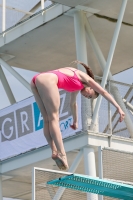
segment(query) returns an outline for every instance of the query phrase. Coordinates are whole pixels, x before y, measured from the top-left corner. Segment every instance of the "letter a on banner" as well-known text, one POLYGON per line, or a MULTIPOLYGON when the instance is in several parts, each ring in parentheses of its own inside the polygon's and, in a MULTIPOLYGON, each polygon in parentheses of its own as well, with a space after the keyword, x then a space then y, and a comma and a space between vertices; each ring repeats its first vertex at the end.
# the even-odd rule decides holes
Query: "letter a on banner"
POLYGON ((43 119, 41 115, 41 113, 36 102, 33 103, 34 113, 34 119, 35 127, 35 131, 39 130, 43 128, 43 119))

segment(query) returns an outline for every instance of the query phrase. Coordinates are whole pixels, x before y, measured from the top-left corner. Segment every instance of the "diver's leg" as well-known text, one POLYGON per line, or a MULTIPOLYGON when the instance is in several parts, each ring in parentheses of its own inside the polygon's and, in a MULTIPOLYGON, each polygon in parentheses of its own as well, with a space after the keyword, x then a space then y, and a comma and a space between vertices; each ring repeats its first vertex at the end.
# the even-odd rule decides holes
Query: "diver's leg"
POLYGON ((59 125, 59 114, 60 98, 58 89, 57 85, 54 82, 53 83, 47 75, 45 78, 45 81, 42 81, 36 80, 36 85, 40 96, 46 110, 47 114, 48 117, 50 134, 52 138, 53 139, 57 149, 58 153, 58 157, 59 157, 62 159, 66 169, 67 167, 68 169, 68 164, 67 162, 66 155, 62 139, 62 137, 59 125))

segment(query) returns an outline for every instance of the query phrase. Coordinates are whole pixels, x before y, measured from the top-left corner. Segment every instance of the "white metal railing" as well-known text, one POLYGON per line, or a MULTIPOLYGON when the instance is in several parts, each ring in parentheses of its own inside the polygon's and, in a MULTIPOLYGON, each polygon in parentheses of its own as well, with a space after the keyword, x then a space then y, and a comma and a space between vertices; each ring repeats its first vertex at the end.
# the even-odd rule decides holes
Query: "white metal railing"
MULTIPOLYGON (((124 137, 131 137, 132 135, 127 128, 127 126, 126 121, 121 123, 119 123, 119 114, 114 106, 112 106, 109 102, 104 99, 103 98, 99 113, 99 132, 107 133, 111 135, 113 134, 124 137)), ((127 114, 128 112, 129 117, 131 120, 132 123, 133 121, 133 85, 123 83, 115 81, 108 81, 107 84, 106 88, 110 94, 111 88, 112 86, 116 88, 119 92, 119 99, 123 100, 124 104, 125 103, 127 114)), ((118 101, 118 99, 115 100, 118 101)), ((113 94, 112 91, 111 93, 113 94)))
POLYGON ((48 0, 29 0, 28 2, 25 0, 20 0, 18 4, 18 1, 16 0, 12 0, 11 2, 5 1, 7 0, 2 0, 2 4, 0 4, 1 19, 2 19, 1 23, 0 24, 1 28, 0 32, 4 32, 7 29, 13 26, 22 20, 22 19, 27 18, 32 15, 39 11, 40 10, 42 10, 52 4, 52 2, 48 0))
POLYGON ((6 17, 6 0, 3 0, 3 4, 2 9, 3 13, 2 18, 2 31, 5 31, 6 17))

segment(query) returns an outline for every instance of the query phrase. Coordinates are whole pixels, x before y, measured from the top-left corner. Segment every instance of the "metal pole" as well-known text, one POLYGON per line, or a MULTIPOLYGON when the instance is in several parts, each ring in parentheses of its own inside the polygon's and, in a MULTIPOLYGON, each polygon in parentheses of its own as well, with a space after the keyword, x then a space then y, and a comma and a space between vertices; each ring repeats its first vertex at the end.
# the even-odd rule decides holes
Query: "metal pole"
POLYGON ((44 7, 44 0, 41 0, 41 8, 43 11, 44 7))
MULTIPOLYGON (((75 36, 76 48, 77 60, 79 60, 87 64, 88 63, 87 54, 86 39, 84 23, 83 16, 83 12, 81 11, 75 11, 74 16, 74 20, 75 36)), ((81 99, 82 121, 82 129, 84 130, 88 130, 88 123, 90 126, 91 113, 90 109, 91 105, 89 104, 91 104, 90 100, 88 100, 82 96, 81 95, 81 99)), ((78 65, 78 69, 80 69, 82 71, 86 72, 84 68, 80 65, 78 65)))
MULTIPOLYGON (((106 83, 110 68, 112 60, 114 53, 114 52, 116 45, 118 37, 120 30, 121 25, 125 10, 127 2, 127 0, 123 0, 118 19, 114 33, 110 49, 106 65, 103 75, 103 77, 101 85, 104 89, 106 83)), ((97 116, 100 106, 102 98, 102 96, 100 95, 97 100, 97 102, 94 112, 92 122, 91 129, 93 129, 93 126, 95 123, 97 116)))
MULTIPOLYGON (((99 124, 98 115, 97 117, 96 122, 94 126, 93 131, 97 133, 99 132, 99 124)), ((93 116, 93 111, 94 111, 97 99, 91 99, 92 103, 92 114, 93 116)))
MULTIPOLYGON (((111 116, 111 106, 109 101, 108 103, 108 112, 109 126, 109 134, 113 135, 112 134, 112 129, 111 116)), ((110 94, 110 87, 111 83, 110 85, 110 79, 108 82, 108 91, 110 94)))
MULTIPOLYGON (((87 54, 86 39, 84 24, 83 15, 82 11, 75 11, 74 16, 74 21, 75 35, 76 49, 77 59, 78 59, 83 62, 88 63, 87 54)), ((83 71, 85 71, 85 69, 81 66, 79 65, 78 67, 83 71)))
MULTIPOLYGON (((85 26, 88 38, 92 48, 93 48, 93 50, 102 69, 104 71, 106 65, 106 61, 98 44, 95 38, 92 30, 88 20, 85 14, 84 16, 85 26)), ((113 77, 111 73, 109 71, 109 79, 112 79, 113 81, 113 77)))
MULTIPOLYGON (((77 59, 87 64, 88 63, 87 56, 86 40, 85 29, 83 16, 83 12, 81 11, 75 11, 74 16, 74 21, 75 33, 76 47, 77 59)), ((81 107, 83 115, 82 116, 82 122, 83 130, 87 130, 88 128, 88 122, 90 117, 91 119, 91 113, 89 103, 91 104, 92 103, 83 97, 81 97, 81 99, 82 107, 81 107)), ((94 157, 94 153, 93 152, 89 154, 87 151, 88 151, 88 148, 85 148, 84 151, 84 157, 86 161, 85 162, 85 169, 87 174, 94 174, 92 173, 88 171, 88 167, 91 166, 92 170, 96 171, 95 170, 95 160, 91 157, 94 157)), ((87 198, 88 200, 90 199, 90 195, 94 197, 97 197, 97 195, 87 194, 87 198)), ((81 69, 81 66, 78 66, 78 67, 80 70, 85 71, 85 69, 83 70, 83 66, 81 69)), ((90 148, 89 150, 91 151, 90 148)), ((95 174, 96 172, 93 173, 95 174)))
MULTIPOLYGON (((111 147, 112 137, 112 129, 111 116, 111 106, 109 101, 108 103, 108 124, 109 128, 108 126, 109 131, 109 135, 110 134, 108 138, 109 140, 109 147, 111 147)), ((108 82, 108 91, 110 94, 110 79, 108 82)))
MULTIPOLYGON (((84 162, 85 170, 85 174, 91 176, 96 177, 96 169, 95 160, 95 156, 94 149, 91 147, 85 147, 84 150, 84 162)), ((97 200, 98 198, 99 197, 95 194, 89 193, 87 193, 87 198, 88 200, 93 199, 97 200)))
MULTIPOLYGON (((103 169, 102 156, 102 148, 100 145, 98 148, 98 164, 99 178, 102 179, 103 179, 103 169)), ((103 196, 101 195, 99 195, 98 198, 98 200, 103 200, 103 196)))
POLYGON ((133 113, 133 105, 130 103, 125 99, 123 99, 123 101, 128 109, 132 111, 133 113))
POLYGON ((31 89, 30 84, 20 75, 18 74, 20 73, 18 73, 10 66, 4 61, 0 58, 0 65, 1 65, 5 68, 18 80, 31 92, 32 92, 31 89))
POLYGON ((17 103, 16 102, 16 101, 10 87, 8 83, 4 73, 1 66, 0 67, 0 78, 6 93, 11 104, 17 103))
POLYGON ((1 1, 3 2, 2 9, 3 13, 2 18, 2 32, 5 31, 6 27, 6 0, 1 1))
POLYGON ((2 187, 2 176, 0 174, 0 200, 3 200, 2 187))
POLYGON ((35 200, 35 191, 36 193, 35 188, 35 168, 32 168, 32 200, 35 200))
MULTIPOLYGON (((83 154, 83 150, 80 150, 77 155, 71 166, 68 171, 69 172, 70 172, 74 173, 76 170, 81 160, 83 154)), ((62 195, 65 190, 65 188, 59 188, 54 197, 53 200, 59 200, 60 199, 62 195)))

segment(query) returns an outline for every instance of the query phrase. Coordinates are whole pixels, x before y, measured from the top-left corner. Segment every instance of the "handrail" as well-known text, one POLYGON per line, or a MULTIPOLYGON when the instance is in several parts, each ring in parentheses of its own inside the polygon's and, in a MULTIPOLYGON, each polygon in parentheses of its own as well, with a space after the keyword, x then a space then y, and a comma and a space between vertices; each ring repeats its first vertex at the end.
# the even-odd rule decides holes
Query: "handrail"
POLYGON ((13 28, 17 26, 18 25, 19 25, 24 22, 33 17, 39 14, 40 13, 42 13, 56 4, 58 3, 53 3, 45 8, 44 5, 43 0, 40 0, 40 8, 41 10, 35 13, 28 11, 24 11, 24 10, 12 7, 6 5, 6 0, 3 0, 3 4, 2 5, 0 3, 0 6, 2 6, 3 10, 2 15, 2 33, 1 31, 0 35, 3 34, 7 31, 8 31, 13 28), (18 12, 22 12, 26 14, 27 16, 27 14, 31 16, 29 16, 25 19, 24 20, 22 16, 22 21, 20 18, 16 24, 11 26, 12 27, 6 28, 6 22, 7 24, 6 17, 6 9, 10 9, 11 11, 11 9, 18 12))

